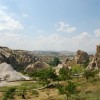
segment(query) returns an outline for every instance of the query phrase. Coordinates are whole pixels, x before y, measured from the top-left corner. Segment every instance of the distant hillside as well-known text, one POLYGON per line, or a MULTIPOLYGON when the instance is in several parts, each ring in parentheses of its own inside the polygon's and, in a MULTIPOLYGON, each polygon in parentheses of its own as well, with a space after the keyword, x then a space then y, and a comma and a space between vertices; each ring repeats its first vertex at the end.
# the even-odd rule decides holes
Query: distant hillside
POLYGON ((0 63, 7 62, 5 63, 11 64, 12 67, 16 70, 21 70, 28 66, 30 63, 34 63, 36 61, 40 59, 36 56, 32 55, 31 55, 27 52, 29 51, 21 50, 14 50, 10 49, 7 47, 0 47, 0 63))
POLYGON ((11 64, 12 67, 16 70, 22 70, 26 68, 29 64, 34 63, 37 61, 43 61, 47 63, 48 63, 56 56, 60 58, 62 60, 66 58, 67 57, 72 57, 76 54, 74 52, 66 51, 60 51, 62 52, 58 51, 60 52, 52 51, 33 51, 19 50, 14 50, 7 47, 0 47, 0 63, 7 62, 5 63, 11 64))
POLYGON ((29 53, 37 55, 43 55, 56 56, 73 56, 77 53, 69 51, 44 51, 40 50, 36 50, 34 51, 30 51, 29 53))

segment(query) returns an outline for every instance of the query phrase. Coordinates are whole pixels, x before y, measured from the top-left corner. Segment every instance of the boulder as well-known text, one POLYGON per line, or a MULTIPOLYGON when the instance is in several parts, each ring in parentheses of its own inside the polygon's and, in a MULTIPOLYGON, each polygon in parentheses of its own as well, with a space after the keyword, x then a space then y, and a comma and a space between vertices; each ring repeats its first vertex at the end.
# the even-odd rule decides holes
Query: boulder
POLYGON ((30 72, 42 69, 50 67, 49 66, 47 63, 39 61, 36 62, 32 64, 29 64, 24 71, 26 72, 30 72))
POLYGON ((89 59, 89 55, 85 52, 81 50, 79 50, 78 49, 77 54, 74 59, 75 60, 77 64, 82 64, 88 61, 89 59))
POLYGON ((22 74, 14 70, 12 66, 11 65, 4 62, 5 63, 0 64, 0 78, 1 80, 10 81, 24 80, 29 80, 29 77, 25 76, 22 74))

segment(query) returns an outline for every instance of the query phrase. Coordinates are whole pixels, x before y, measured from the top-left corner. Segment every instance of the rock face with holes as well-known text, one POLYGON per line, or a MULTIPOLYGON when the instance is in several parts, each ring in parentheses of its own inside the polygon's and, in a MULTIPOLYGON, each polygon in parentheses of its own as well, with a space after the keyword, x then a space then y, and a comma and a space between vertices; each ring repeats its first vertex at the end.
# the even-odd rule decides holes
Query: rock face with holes
POLYGON ((88 61, 89 59, 89 55, 85 52, 81 50, 78 50, 76 55, 74 59, 77 64, 82 64, 88 61))
POLYGON ((97 45, 96 49, 96 53, 92 60, 88 66, 87 69, 96 69, 100 68, 100 45, 97 45))

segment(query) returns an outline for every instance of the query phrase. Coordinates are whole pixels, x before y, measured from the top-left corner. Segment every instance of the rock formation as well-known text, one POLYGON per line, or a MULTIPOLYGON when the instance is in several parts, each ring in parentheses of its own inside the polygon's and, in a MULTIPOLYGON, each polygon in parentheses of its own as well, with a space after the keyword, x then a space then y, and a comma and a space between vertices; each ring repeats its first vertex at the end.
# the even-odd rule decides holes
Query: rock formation
POLYGON ((47 63, 39 61, 38 61, 32 64, 30 64, 26 67, 25 72, 30 72, 42 69, 50 67, 49 66, 47 63))
POLYGON ((77 64, 83 64, 88 61, 89 61, 89 55, 85 52, 81 50, 78 50, 75 57, 71 58, 68 58, 66 59, 62 62, 63 66, 67 68, 73 66, 77 64))
POLYGON ((0 64, 0 80, 11 81, 24 80, 29 80, 29 77, 25 76, 18 72, 13 69, 11 65, 4 62, 5 63, 0 64))
POLYGON ((20 71, 18 70, 23 70, 24 69, 31 63, 33 63, 39 60, 39 57, 38 57, 34 55, 29 54, 28 51, 20 50, 13 50, 6 47, 0 47, 0 63, 7 62, 5 63, 11 64, 11 65, 14 69, 20 71))
POLYGON ((63 69, 63 64, 58 64, 58 66, 56 67, 54 67, 56 74, 59 75, 59 72, 62 67, 63 69))
POLYGON ((81 50, 79 50, 78 49, 77 54, 74 59, 75 60, 77 64, 82 64, 88 61, 89 59, 89 55, 85 52, 81 50))
POLYGON ((59 72, 61 68, 65 68, 70 70, 71 68, 70 64, 71 66, 71 62, 67 57, 62 63, 57 65, 57 67, 54 67, 56 74, 59 75, 59 72))
POLYGON ((96 53, 92 60, 88 66, 87 69, 96 69, 100 68, 100 45, 97 45, 96 49, 96 53))

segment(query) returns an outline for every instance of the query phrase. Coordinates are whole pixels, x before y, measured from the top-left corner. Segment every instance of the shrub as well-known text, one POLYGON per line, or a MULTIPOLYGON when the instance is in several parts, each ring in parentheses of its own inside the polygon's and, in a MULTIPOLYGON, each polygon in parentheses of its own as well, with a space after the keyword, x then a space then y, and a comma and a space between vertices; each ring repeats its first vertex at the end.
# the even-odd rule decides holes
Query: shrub
POLYGON ((72 73, 75 74, 83 73, 84 71, 84 67, 78 64, 77 64, 73 66, 72 67, 72 73))
POLYGON ((12 87, 13 88, 10 88, 5 92, 3 96, 3 100, 5 100, 12 99, 10 100, 14 99, 15 92, 16 88, 12 87))
POLYGON ((90 77, 94 78, 96 74, 96 72, 95 71, 87 70, 84 72, 84 76, 87 80, 87 82, 90 77))
POLYGON ((32 95, 36 96, 37 98, 39 94, 39 92, 35 90, 32 90, 32 95))
POLYGON ((61 80, 68 80, 72 79, 71 75, 72 77, 72 73, 69 69, 65 68, 61 68, 59 72, 60 77, 59 75, 60 79, 61 80))

